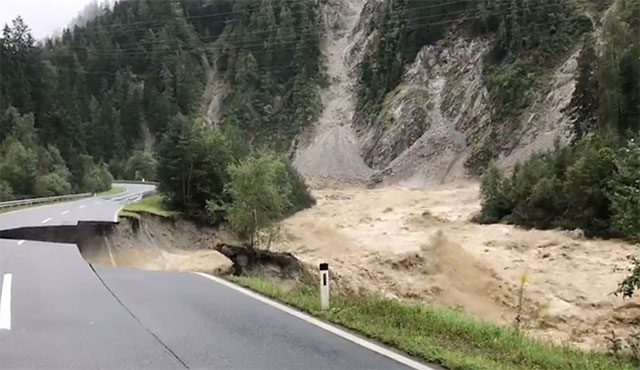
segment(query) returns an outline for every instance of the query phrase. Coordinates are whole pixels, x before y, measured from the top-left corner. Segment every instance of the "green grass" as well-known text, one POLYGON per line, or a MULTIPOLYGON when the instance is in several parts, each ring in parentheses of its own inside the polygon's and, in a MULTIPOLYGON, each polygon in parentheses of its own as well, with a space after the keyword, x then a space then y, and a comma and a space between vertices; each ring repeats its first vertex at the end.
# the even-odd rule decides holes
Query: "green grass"
POLYGON ((320 310, 316 289, 304 286, 288 291, 258 278, 230 277, 231 281, 283 302, 321 318, 354 330, 426 361, 438 363, 450 369, 484 369, 488 370, 543 369, 555 370, 568 369, 638 369, 630 360, 614 358, 606 354, 584 352, 566 347, 554 345, 530 338, 512 329, 477 320, 455 310, 415 304, 376 297, 346 297, 332 299, 332 307, 326 311, 320 310))
POLYGON ((110 190, 104 191, 97 194, 98 196, 111 195, 115 195, 123 192, 127 190, 123 187, 117 186, 112 186, 110 190))
POLYGON ((167 205, 163 196, 161 195, 155 195, 146 197, 137 202, 128 204, 122 209, 119 215, 121 217, 128 217, 139 218, 139 213, 145 213, 168 218, 178 215, 178 212, 170 210, 167 205))

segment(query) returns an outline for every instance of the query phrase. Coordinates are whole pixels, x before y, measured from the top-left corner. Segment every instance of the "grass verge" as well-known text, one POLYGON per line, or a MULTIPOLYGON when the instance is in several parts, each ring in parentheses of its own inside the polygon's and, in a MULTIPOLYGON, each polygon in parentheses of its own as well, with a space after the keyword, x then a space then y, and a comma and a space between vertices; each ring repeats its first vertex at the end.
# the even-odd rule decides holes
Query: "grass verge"
POLYGON ((161 195, 151 195, 153 196, 146 197, 137 202, 128 204, 119 212, 119 217, 139 218, 139 213, 145 213, 168 218, 173 217, 179 214, 178 212, 170 210, 167 205, 163 196, 161 195))
POLYGON ((112 186, 110 190, 104 191, 97 194, 98 196, 111 195, 115 195, 126 191, 127 190, 123 187, 117 186, 112 186))
POLYGON ((303 285, 287 292, 276 285, 257 278, 229 277, 230 281, 251 289, 264 295, 278 300, 318 317, 353 330, 429 362, 438 363, 450 369, 505 369, 547 369, 551 370, 570 369, 597 369, 606 370, 637 369, 638 365, 625 358, 616 358, 602 353, 584 352, 567 347, 550 344, 528 337, 512 329, 477 320, 455 310, 415 304, 377 297, 332 297, 332 308, 326 311, 320 309, 316 289, 303 285))

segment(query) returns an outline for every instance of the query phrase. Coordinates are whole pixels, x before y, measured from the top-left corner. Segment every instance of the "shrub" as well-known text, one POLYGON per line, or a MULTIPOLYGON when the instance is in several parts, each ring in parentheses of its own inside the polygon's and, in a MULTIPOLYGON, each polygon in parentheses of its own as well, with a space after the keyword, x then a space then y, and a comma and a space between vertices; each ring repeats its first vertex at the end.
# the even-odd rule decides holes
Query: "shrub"
POLYGON ((633 139, 622 149, 613 149, 617 146, 616 140, 587 137, 576 142, 573 146, 542 154, 535 154, 515 168, 510 177, 504 178, 495 165, 490 165, 482 178, 481 193, 483 199, 481 212, 475 217, 475 221, 484 223, 495 222, 508 222, 530 227, 545 228, 559 227, 569 229, 580 228, 589 236, 619 236, 632 240, 640 240, 640 147, 633 139))
POLYGON ((159 190, 166 194, 172 208, 181 211, 189 217, 202 221, 209 220, 209 215, 205 209, 208 203, 215 204, 221 204, 227 202, 228 198, 224 192, 224 186, 230 180, 226 170, 229 163, 233 162, 233 156, 230 141, 219 131, 212 128, 200 120, 193 120, 181 115, 176 115, 162 137, 158 151, 159 157, 157 171, 157 178, 160 182, 159 190))
POLYGON ((505 180, 495 163, 490 163, 482 177, 481 189, 482 201, 482 209, 475 221, 482 223, 491 223, 500 222, 504 217, 508 215, 513 207, 512 203, 509 197, 508 180, 505 180))
POLYGON ((296 170, 291 161, 285 160, 285 166, 286 176, 282 177, 291 185, 291 190, 289 202, 289 206, 285 211, 286 215, 289 215, 301 210, 308 208, 316 204, 316 200, 314 199, 305 183, 304 179, 300 173, 296 170))
POLYGON ((71 193, 72 189, 70 184, 63 174, 53 172, 48 174, 41 176, 36 180, 34 187, 34 195, 41 197, 69 194, 71 193))
POLYGON ((157 164, 151 153, 143 151, 134 151, 132 155, 128 160, 125 167, 125 178, 129 180, 154 180, 157 164))
MULTIPOLYGON (((315 201, 309 192, 302 178, 290 162, 273 154, 269 153, 250 157, 237 164, 231 165, 228 170, 231 180, 224 188, 233 201, 223 207, 227 213, 227 218, 236 233, 253 245, 257 242, 257 233, 264 229, 268 232, 270 240, 274 230, 275 223, 287 215, 312 205, 315 201)), ((213 218, 222 207, 214 202, 209 202, 208 209, 213 218)))
POLYGON ((616 167, 616 172, 609 184, 609 190, 608 197, 611 203, 612 223, 612 231, 636 241, 640 241, 640 145, 637 140, 631 139, 626 147, 619 149, 614 160, 616 167))
POLYGON ((233 200, 227 207, 227 215, 232 228, 243 238, 248 240, 250 244, 254 244, 257 230, 268 228, 276 221, 284 216, 285 212, 291 207, 292 187, 287 177, 287 169, 284 162, 272 154, 255 157, 250 157, 238 164, 231 165, 228 169, 231 179, 225 188, 233 200))
POLYGON ((83 180, 83 190, 87 192, 95 193, 110 190, 113 180, 112 176, 105 166, 100 166, 94 165, 85 176, 83 180))
POLYGON ((0 201, 8 201, 13 199, 14 198, 13 191, 9 183, 5 181, 0 179, 0 201))

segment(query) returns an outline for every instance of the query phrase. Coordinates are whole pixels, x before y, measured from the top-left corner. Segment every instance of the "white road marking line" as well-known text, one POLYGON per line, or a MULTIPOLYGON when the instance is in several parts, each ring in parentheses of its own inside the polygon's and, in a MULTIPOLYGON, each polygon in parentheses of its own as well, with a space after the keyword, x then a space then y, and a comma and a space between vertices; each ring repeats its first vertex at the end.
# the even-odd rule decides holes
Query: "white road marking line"
POLYGON ((42 221, 41 220, 41 224, 43 224, 48 222, 53 218, 48 218, 42 221))
POLYGON ((11 297, 12 275, 11 273, 6 273, 3 278, 2 289, 0 296, 0 329, 11 330, 11 297))
POLYGON ((82 209, 86 207, 86 205, 81 205, 77 208, 82 209))
POLYGON ((25 241, 26 240, 21 240, 17 242, 18 245, 22 245, 25 241))
POLYGON ((69 213, 69 210, 66 210, 62 212, 61 215, 65 215, 65 214, 69 213))
POLYGON ((103 202, 99 201, 98 202, 94 202, 94 205, 99 205, 103 202))
POLYGON ((241 287, 219 278, 203 273, 194 273, 230 288, 291 315, 306 322, 316 326, 379 354, 385 356, 416 370, 436 370, 436 368, 431 367, 392 351, 374 343, 361 338, 294 309, 260 295, 250 290, 241 287))

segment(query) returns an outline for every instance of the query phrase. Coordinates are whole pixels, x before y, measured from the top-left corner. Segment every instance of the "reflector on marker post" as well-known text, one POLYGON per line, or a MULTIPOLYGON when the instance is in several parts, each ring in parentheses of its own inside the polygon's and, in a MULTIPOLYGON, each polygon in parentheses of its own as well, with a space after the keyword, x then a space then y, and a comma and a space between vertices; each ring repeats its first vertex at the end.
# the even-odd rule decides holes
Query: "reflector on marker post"
POLYGON ((328 263, 320 263, 319 267, 320 273, 320 301, 322 309, 329 309, 329 268, 328 263))

